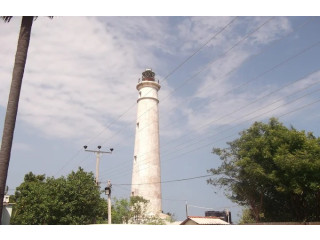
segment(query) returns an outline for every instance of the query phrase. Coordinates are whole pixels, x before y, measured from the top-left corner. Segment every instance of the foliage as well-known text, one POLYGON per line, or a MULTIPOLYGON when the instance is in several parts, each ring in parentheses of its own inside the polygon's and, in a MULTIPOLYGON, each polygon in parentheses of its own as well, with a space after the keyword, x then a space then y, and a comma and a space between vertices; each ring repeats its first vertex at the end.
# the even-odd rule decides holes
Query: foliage
POLYGON ((9 199, 9 203, 15 203, 15 195, 10 195, 9 199))
POLYGON ((114 203, 112 207, 112 223, 117 224, 129 224, 127 223, 136 224, 159 225, 163 225, 164 221, 157 216, 148 216, 146 213, 149 201, 140 196, 132 196, 129 200, 125 199, 114 199, 114 203))
POLYGON ((130 210, 130 201, 129 201, 126 199, 119 199, 114 198, 114 202, 112 206, 111 212, 112 218, 112 223, 115 224, 120 224, 124 223, 128 224, 131 217, 130 210))
POLYGON ((166 214, 168 217, 166 219, 167 221, 172 223, 173 222, 177 221, 174 213, 167 212, 166 214))
POLYGON ((214 148, 213 153, 217 154, 222 161, 221 166, 215 169, 207 170, 217 177, 208 180, 208 183, 218 186, 224 187, 227 191, 227 196, 233 201, 241 205, 248 207, 256 222, 261 221, 320 221, 320 138, 316 138, 312 133, 306 133, 303 131, 298 131, 292 127, 289 129, 273 118, 266 124, 259 122, 254 123, 250 128, 240 133, 240 138, 228 143, 229 147, 224 149, 214 148))
POLYGON ((53 178, 45 178, 45 175, 35 175, 31 172, 25 175, 24 181, 17 189, 15 195, 16 203, 13 216, 11 220, 11 224, 58 224, 62 225, 71 224, 86 224, 99 223, 106 219, 107 205, 105 200, 101 198, 99 189, 95 184, 93 173, 88 173, 79 168, 77 172, 72 171, 67 177, 53 178))
POLYGON ((149 201, 140 196, 133 196, 131 197, 130 198, 131 217, 131 221, 136 224, 139 224, 144 223, 144 218, 145 220, 147 208, 149 201))
POLYGON ((255 223, 255 219, 253 215, 252 216, 252 212, 251 210, 246 208, 247 209, 243 209, 242 211, 242 215, 241 218, 239 222, 239 224, 242 224, 255 223))

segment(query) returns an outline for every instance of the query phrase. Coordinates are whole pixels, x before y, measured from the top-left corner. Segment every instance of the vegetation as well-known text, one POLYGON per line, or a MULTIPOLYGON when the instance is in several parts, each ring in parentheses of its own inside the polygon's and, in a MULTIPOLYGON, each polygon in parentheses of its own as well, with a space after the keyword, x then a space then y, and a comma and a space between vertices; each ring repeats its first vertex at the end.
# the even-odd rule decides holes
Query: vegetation
POLYGON ((149 201, 140 196, 132 196, 129 200, 125 199, 114 199, 114 203, 112 207, 112 223, 117 224, 137 224, 158 225, 162 225, 166 223, 157 216, 148 216, 146 213, 149 201))
POLYGON ((211 178, 208 183, 225 188, 227 192, 227 196, 233 201, 248 208, 242 221, 251 221, 253 217, 255 222, 264 221, 264 222, 315 221, 320 221, 320 138, 316 138, 313 134, 286 127, 277 120, 273 118, 266 124, 259 122, 254 123, 250 128, 240 133, 240 138, 228 143, 229 147, 224 149, 214 148, 213 153, 217 154, 222 161, 221 166, 215 169, 208 170, 216 178, 211 178))
MULTIPOLYGON (((87 173, 80 167, 77 172, 73 172, 66 177, 55 178, 51 177, 46 178, 45 175, 36 175, 31 172, 25 175, 24 181, 16 190, 15 195, 11 198, 15 203, 11 220, 11 224, 28 225, 70 225, 102 223, 107 223, 107 203, 105 199, 101 198, 99 188, 95 184, 93 173, 87 173)), ((128 199, 114 199, 112 207, 112 224, 143 224, 162 225, 166 223, 157 216, 148 216, 146 213, 149 201, 139 196, 135 196, 128 199)))
POLYGON ((15 196, 16 205, 14 207, 14 211, 11 220, 11 224, 25 224, 29 225, 46 224, 51 224, 68 225, 101 223, 107 219, 107 204, 105 200, 101 198, 99 189, 95 184, 93 173, 88 173, 79 168, 77 172, 73 172, 66 177, 54 178, 45 178, 45 175, 35 175, 31 172, 25 175, 24 182, 16 189, 15 196))
POLYGON ((174 213, 167 212, 166 215, 168 215, 167 220, 166 218, 167 221, 172 223, 173 222, 177 221, 174 213))
POLYGON ((253 215, 252 216, 252 211, 250 209, 246 208, 242 210, 242 214, 241 218, 239 222, 239 224, 243 224, 254 223, 256 222, 253 215))

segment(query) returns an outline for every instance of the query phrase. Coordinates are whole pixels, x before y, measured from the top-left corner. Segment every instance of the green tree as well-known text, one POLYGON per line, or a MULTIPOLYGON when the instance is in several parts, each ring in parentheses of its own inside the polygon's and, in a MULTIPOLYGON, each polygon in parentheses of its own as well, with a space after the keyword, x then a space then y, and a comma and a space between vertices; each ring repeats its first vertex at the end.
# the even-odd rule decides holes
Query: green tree
POLYGON ((166 214, 168 217, 166 219, 167 221, 172 223, 173 222, 177 221, 174 213, 167 212, 166 214))
POLYGON ((233 201, 243 206, 248 207, 251 216, 253 216, 256 222, 263 221, 320 221, 320 139, 315 137, 312 133, 306 133, 303 131, 298 131, 292 127, 288 128, 273 118, 266 124, 257 121, 248 129, 240 133, 240 138, 228 143, 229 147, 223 149, 217 148, 213 148, 213 153, 217 154, 222 161, 221 166, 215 169, 207 170, 217 177, 209 179, 208 183, 225 188, 227 192, 227 196, 233 201))
POLYGON ((159 225, 163 225, 164 221, 157 216, 148 216, 146 213, 149 201, 140 196, 132 196, 129 200, 125 199, 114 199, 114 203, 112 207, 112 223, 117 224, 121 224, 125 223, 126 224, 131 223, 136 224, 159 225))
POLYGON ((74 224, 85 224, 100 223, 106 220, 107 206, 106 201, 100 197, 100 193, 99 189, 95 184, 93 173, 88 173, 79 168, 77 172, 73 172, 66 177, 54 178, 47 178, 43 175, 35 175, 31 172, 25 175, 24 181, 17 189, 15 195, 16 204, 14 208, 13 216, 11 220, 11 224, 26 224, 30 225, 39 224, 48 224, 52 225, 57 224, 61 225, 74 224))
POLYGON ((255 220, 253 215, 252 217, 252 212, 251 210, 246 208, 247 209, 243 209, 242 211, 242 215, 241 218, 239 222, 239 224, 242 224, 255 223, 255 220))
POLYGON ((112 213, 111 212, 112 218, 112 223, 115 224, 124 224, 122 223, 128 224, 131 217, 130 205, 130 201, 129 201, 126 199, 118 199, 114 198, 113 200, 114 202, 111 209, 112 213))
POLYGON ((149 201, 140 196, 132 196, 130 199, 131 216, 131 220, 136 224, 140 224, 144 223, 144 219, 146 218, 146 214, 147 208, 149 201))
MULTIPOLYGON (((34 17, 30 16, 23 16, 22 19, 18 41, 17 49, 15 59, 13 70, 12 79, 9 96, 6 113, 4 124, 1 146, 0 157, 0 217, 2 214, 3 204, 3 200, 5 189, 9 165, 14 132, 18 109, 20 94, 24 72, 27 56, 31 33, 32 26, 34 17)), ((9 22, 12 17, 1 17, 5 22, 9 22)), ((0 225, 1 223, 1 217, 0 219, 0 225)))

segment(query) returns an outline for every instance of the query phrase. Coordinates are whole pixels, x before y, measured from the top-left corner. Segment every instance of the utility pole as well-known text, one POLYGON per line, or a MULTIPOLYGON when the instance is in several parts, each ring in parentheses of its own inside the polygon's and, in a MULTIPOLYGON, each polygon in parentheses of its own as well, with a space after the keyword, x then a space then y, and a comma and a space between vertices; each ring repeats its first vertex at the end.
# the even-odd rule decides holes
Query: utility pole
POLYGON ((105 194, 108 195, 108 224, 111 224, 111 191, 112 185, 110 180, 108 180, 107 187, 105 189, 105 194))
POLYGON ((186 203, 186 218, 188 218, 188 209, 187 200, 186 203))
POLYGON ((99 150, 87 150, 87 146, 85 145, 84 147, 85 151, 90 152, 92 152, 96 154, 96 184, 98 187, 99 183, 99 168, 100 158, 100 154, 105 153, 112 153, 114 149, 112 148, 111 147, 109 152, 103 151, 100 150, 101 148, 101 146, 97 146, 97 147, 99 150))
POLYGON ((229 209, 227 209, 225 210, 227 217, 227 222, 230 223, 230 216, 229 209))

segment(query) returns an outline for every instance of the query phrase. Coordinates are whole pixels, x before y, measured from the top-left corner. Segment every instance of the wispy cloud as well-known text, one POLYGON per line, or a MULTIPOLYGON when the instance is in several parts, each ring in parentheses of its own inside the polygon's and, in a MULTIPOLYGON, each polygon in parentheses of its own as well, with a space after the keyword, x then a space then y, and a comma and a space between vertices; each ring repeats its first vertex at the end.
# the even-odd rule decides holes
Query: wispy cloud
MULTIPOLYGON (((157 47, 167 53, 170 48, 165 48, 166 36, 164 29, 166 25, 165 18, 158 19, 150 18, 120 18, 106 18, 102 19, 81 17, 57 17, 52 20, 40 17, 34 24, 25 74, 19 110, 20 118, 31 126, 48 136, 62 138, 88 138, 99 133, 103 130, 105 135, 112 135, 124 124, 131 123, 136 118, 134 102, 137 96, 135 88, 137 81, 145 67, 157 66, 157 60, 154 56, 157 47), (118 118, 133 104, 132 111, 124 117, 118 118), (115 123, 110 129, 104 130, 111 122, 115 123)), ((5 38, 1 38, 1 45, 7 47, 2 49, 0 53, 5 63, 1 70, 1 79, 9 79, 1 85, 1 105, 6 106, 6 97, 9 86, 16 43, 19 21, 16 20, 0 29, 1 35, 5 34, 5 38)), ((168 88, 164 88, 164 95, 168 88)))
MULTIPOLYGON (((34 24, 21 97, 19 112, 21 119, 35 129, 52 138, 77 139, 89 139, 103 131, 103 136, 115 136, 120 142, 126 133, 117 134, 124 128, 134 129, 134 123, 136 116, 135 100, 137 96, 135 85, 145 67, 151 67, 155 70, 157 78, 162 79, 166 74, 233 19, 232 17, 194 17, 190 18, 144 17, 107 17, 103 18, 79 17, 58 17, 51 20, 40 17, 34 24), (127 114, 121 115, 128 110, 127 114)), ((179 70, 189 76, 195 73, 208 64, 205 70, 181 89, 174 90, 176 78, 175 73, 170 80, 161 82, 160 100, 161 126, 169 126, 162 131, 163 136, 177 136, 187 131, 198 131, 199 126, 204 124, 214 116, 222 116, 228 110, 235 111, 237 106, 244 106, 259 96, 260 92, 252 90, 231 92, 237 78, 236 71, 258 51, 271 42, 292 31, 288 18, 278 17, 266 22, 269 18, 265 17, 237 18, 234 23, 209 43, 202 52, 179 70), (256 31, 242 43, 233 48, 236 43, 265 22, 264 27, 256 31), (171 123, 180 121, 184 122, 177 128, 171 123), (232 47, 232 51, 225 53, 232 47)), ((7 98, 20 21, 16 19, 10 24, 1 23, 0 34, 1 32, 0 44, 7 47, 0 49, 0 55, 4 63, 1 67, 0 76, 4 80, 0 88, 0 104, 5 107, 7 98)), ((225 119, 214 124, 226 124, 225 119)), ((241 116, 235 114, 232 118, 236 119, 241 116)), ((270 102, 275 98, 271 98, 264 101, 270 102)), ((179 78, 182 84, 185 79, 179 78)))

